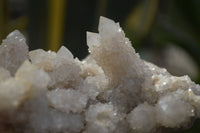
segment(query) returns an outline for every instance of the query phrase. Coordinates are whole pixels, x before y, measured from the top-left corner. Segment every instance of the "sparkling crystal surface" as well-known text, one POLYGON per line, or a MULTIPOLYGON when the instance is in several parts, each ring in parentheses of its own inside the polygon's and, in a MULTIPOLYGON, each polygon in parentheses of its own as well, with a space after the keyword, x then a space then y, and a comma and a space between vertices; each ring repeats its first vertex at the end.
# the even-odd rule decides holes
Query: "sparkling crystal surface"
POLYGON ((95 33, 87 32, 87 41, 88 49, 90 54, 82 61, 74 57, 70 51, 63 46, 56 52, 39 49, 28 52, 28 47, 23 36, 19 31, 15 31, 9 34, 0 47, 0 132, 7 133, 103 133, 155 133, 172 131, 180 129, 188 128, 194 120, 200 117, 200 86, 191 81, 190 77, 186 76, 179 77, 171 75, 166 69, 162 68, 141 59, 139 55, 135 50, 118 23, 104 17, 100 17, 99 28, 99 33, 95 33))

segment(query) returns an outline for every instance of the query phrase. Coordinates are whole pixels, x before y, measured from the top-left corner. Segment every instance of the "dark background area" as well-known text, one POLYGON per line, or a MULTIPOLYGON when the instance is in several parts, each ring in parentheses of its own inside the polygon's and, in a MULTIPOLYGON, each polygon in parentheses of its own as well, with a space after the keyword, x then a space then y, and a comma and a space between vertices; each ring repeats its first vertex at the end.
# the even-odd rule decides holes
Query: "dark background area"
MULTIPOLYGON (((57 51, 61 45, 65 45, 73 54, 77 58, 82 59, 87 56, 86 31, 97 32, 98 26, 98 21, 100 16, 104 16, 114 20, 115 22, 119 22, 125 32, 127 37, 132 41, 133 46, 141 55, 141 57, 162 67, 166 67, 170 73, 179 76, 187 74, 196 82, 200 84, 200 75, 199 71, 200 67, 200 0, 0 0, 0 40, 4 39, 7 35, 7 34, 16 29, 20 30, 26 37, 30 50, 41 48, 47 50, 57 51)), ((190 129, 183 132, 185 133, 200 133, 200 120, 196 120, 193 127, 190 129)))

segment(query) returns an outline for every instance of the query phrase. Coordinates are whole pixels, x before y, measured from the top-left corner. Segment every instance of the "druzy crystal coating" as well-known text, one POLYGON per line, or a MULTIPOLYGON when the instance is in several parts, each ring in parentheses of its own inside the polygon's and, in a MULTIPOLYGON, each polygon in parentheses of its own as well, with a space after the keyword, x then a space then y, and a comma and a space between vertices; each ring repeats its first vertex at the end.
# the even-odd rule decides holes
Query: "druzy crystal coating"
POLYGON ((165 69, 148 62, 141 59, 138 53, 136 53, 129 39, 125 37, 125 34, 118 23, 104 17, 100 17, 99 28, 99 33, 95 33, 87 32, 87 44, 89 48, 89 55, 82 61, 74 57, 68 49, 62 46, 58 52, 46 51, 40 49, 29 51, 24 36, 17 30, 9 34, 0 47, 0 132, 8 133, 88 133, 146 133, 171 132, 181 128, 188 128, 195 119, 200 117, 200 86, 196 84, 187 76, 177 77, 172 75, 165 69))

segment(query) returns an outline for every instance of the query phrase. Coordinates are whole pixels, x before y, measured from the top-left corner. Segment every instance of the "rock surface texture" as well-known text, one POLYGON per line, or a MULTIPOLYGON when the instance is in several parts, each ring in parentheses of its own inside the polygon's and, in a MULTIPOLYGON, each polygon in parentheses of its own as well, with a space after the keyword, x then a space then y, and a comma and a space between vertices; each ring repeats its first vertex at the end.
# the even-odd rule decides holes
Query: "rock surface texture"
POLYGON ((87 43, 90 53, 87 58, 81 61, 73 56, 71 52, 66 48, 63 45, 58 52, 46 51, 40 49, 34 50, 29 52, 24 36, 19 31, 15 31, 9 34, 0 47, 0 132, 3 133, 158 133, 171 132, 188 128, 195 119, 200 117, 200 86, 196 84, 187 76, 178 77, 173 76, 164 69, 141 59, 134 49, 118 23, 104 17, 100 17, 99 28, 99 34, 95 33, 87 32, 87 43))

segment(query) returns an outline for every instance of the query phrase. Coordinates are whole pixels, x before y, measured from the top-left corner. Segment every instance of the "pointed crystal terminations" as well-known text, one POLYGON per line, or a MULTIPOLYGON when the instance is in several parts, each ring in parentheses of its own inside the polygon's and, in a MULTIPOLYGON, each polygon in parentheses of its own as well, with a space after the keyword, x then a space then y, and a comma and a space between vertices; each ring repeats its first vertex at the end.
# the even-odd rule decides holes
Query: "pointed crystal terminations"
POLYGON ((135 50, 119 24, 105 17, 100 17, 98 33, 87 32, 87 41, 88 49, 90 54, 82 61, 74 57, 68 49, 63 46, 56 52, 39 49, 28 52, 28 47, 23 36, 19 31, 15 31, 9 34, 0 47, 0 131, 3 132, 47 133, 51 132, 56 133, 64 132, 71 133, 133 133, 137 132, 142 133, 148 133, 171 132, 178 129, 188 128, 195 119, 200 117, 200 86, 196 84, 187 76, 177 77, 170 74, 166 70, 146 61, 142 60, 135 50))
POLYGON ((15 30, 7 36, 7 37, 0 46, 0 67, 2 67, 10 71, 11 75, 14 75, 17 70, 22 63, 26 60, 28 59, 28 47, 26 43, 26 41, 23 35, 17 30, 15 30))

